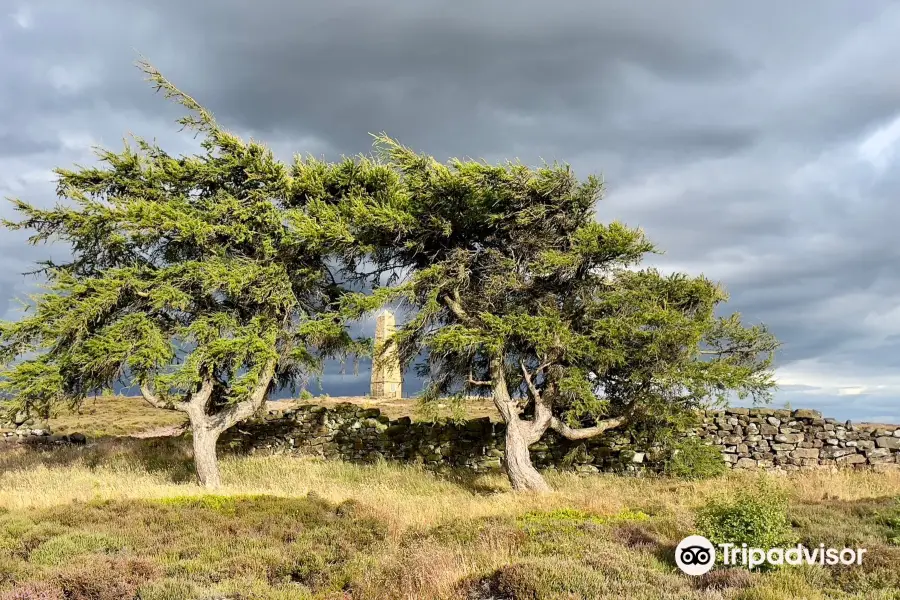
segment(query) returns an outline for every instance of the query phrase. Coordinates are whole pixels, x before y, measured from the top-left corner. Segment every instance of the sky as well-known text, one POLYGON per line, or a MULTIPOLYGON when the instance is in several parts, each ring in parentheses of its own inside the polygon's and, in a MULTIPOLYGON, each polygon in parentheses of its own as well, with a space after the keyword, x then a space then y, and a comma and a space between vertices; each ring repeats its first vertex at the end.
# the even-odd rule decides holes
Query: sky
MULTIPOLYGON (((649 263, 663 270, 702 274, 723 283, 732 296, 727 306, 752 323, 765 322, 783 343, 777 357, 775 406, 811 407, 843 420, 900 422, 900 196, 900 79, 895 75, 900 49, 900 4, 886 0, 815 0, 731 2, 712 0, 582 0, 562 2, 393 0, 389 2, 194 0, 0 0, 0 193, 46 207, 56 202, 53 168, 93 164, 92 145, 118 149, 129 133, 156 139, 170 153, 194 152, 196 141, 173 122, 182 112, 153 92, 133 64, 142 55, 214 113, 220 124, 241 135, 264 141, 283 159, 300 152, 330 159, 371 151, 371 133, 383 131, 405 144, 442 160, 456 156, 499 161, 516 158, 530 164, 555 160, 570 163, 578 175, 601 174, 608 187, 597 218, 640 226, 665 253, 649 263)), ((18 319, 17 299, 34 288, 34 278, 23 276, 37 260, 65 253, 64 247, 25 246, 25 233, 0 231, 0 318, 18 319)), ((363 363, 357 376, 330 366, 321 384, 330 396, 367 393, 369 364, 363 363)), ((0 217, 13 216, 8 203, 3 202, 0 217)))

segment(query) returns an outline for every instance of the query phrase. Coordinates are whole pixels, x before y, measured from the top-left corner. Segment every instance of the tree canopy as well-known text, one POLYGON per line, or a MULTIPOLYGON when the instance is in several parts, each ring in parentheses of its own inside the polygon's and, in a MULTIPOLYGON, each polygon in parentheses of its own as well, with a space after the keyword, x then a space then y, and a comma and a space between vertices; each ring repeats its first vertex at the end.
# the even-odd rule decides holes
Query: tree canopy
POLYGON ((550 428, 573 440, 589 437, 638 418, 682 414, 709 401, 725 401, 731 393, 766 401, 773 385, 770 366, 777 343, 763 325, 744 327, 738 314, 718 318, 714 309, 728 298, 722 288, 703 276, 665 275, 653 268, 637 269, 641 260, 655 249, 642 232, 615 221, 603 225, 594 216, 603 185, 595 176, 580 182, 567 165, 553 164, 534 169, 514 162, 500 165, 456 160, 444 165, 382 136, 377 139, 385 161, 398 173, 403 194, 393 208, 398 216, 387 223, 358 223, 357 236, 375 248, 370 259, 377 265, 405 273, 403 282, 375 293, 371 302, 402 298, 416 309, 394 339, 405 364, 425 355, 420 371, 430 379, 429 395, 489 393, 508 426, 506 466, 515 488, 542 489, 546 485, 530 464, 526 449, 550 428))
POLYGON ((549 428, 570 439, 582 439, 643 419, 665 420, 733 394, 766 400, 773 385, 771 365, 777 342, 763 325, 743 326, 739 315, 717 316, 716 308, 728 299, 722 288, 704 277, 662 273, 639 265, 655 249, 642 232, 618 222, 600 223, 594 214, 604 186, 595 176, 580 181, 567 165, 528 166, 455 160, 445 165, 378 135, 379 156, 330 162, 298 157, 288 166, 257 141, 246 142, 221 128, 210 113, 145 62, 141 66, 156 88, 188 110, 180 125, 203 137, 200 154, 174 157, 152 142, 138 138, 118 152, 98 150, 100 166, 58 170, 60 204, 47 210, 13 199, 22 219, 4 225, 33 231, 30 243, 58 240, 71 246, 71 258, 61 263, 42 262, 37 272, 46 278, 46 291, 33 297, 24 320, 0 324, 0 397, 10 406, 45 412, 60 402, 74 403, 116 382, 137 386, 152 405, 186 412, 190 418, 200 481, 213 487, 220 483, 214 448, 220 434, 259 409, 272 388, 299 385, 329 357, 369 351, 369 343, 349 337, 348 322, 390 301, 407 302, 414 310, 384 351, 396 351, 405 365, 425 356, 419 370, 429 378, 426 399, 449 395, 489 394, 507 425, 505 467, 515 489, 547 489, 527 451, 549 428), (353 284, 373 285, 371 293, 350 292, 353 284))
POLYGON ((200 155, 174 157, 152 142, 138 138, 119 152, 98 149, 99 166, 57 170, 60 204, 44 210, 21 200, 13 200, 22 220, 4 223, 8 228, 32 230, 31 244, 57 240, 69 244, 72 258, 62 263, 43 262, 36 271, 46 279, 45 291, 33 297, 24 319, 0 325, 0 392, 11 407, 46 412, 58 402, 74 403, 116 382, 139 386, 145 399, 156 406, 188 412, 194 432, 195 454, 206 454, 208 466, 198 463, 201 481, 214 487, 220 479, 215 464, 215 440, 226 429, 257 411, 271 388, 295 385, 320 369, 324 358, 367 350, 366 344, 349 336, 338 302, 345 291, 334 271, 354 255, 352 234, 337 203, 382 188, 395 177, 388 169, 360 169, 356 160, 333 164, 298 157, 291 166, 279 162, 270 150, 255 141, 245 142, 221 128, 203 107, 171 84, 148 63, 142 67, 158 90, 190 111, 179 124, 203 136, 200 155))

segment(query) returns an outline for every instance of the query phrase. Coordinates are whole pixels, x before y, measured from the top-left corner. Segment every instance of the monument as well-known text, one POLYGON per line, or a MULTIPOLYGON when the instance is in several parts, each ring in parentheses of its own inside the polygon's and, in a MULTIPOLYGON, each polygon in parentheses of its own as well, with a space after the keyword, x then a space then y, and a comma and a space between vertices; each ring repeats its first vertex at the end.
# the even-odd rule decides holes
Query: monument
POLYGON ((386 342, 396 331, 395 317, 391 312, 385 311, 376 318, 375 349, 372 368, 370 396, 374 398, 402 398, 402 375, 395 347, 389 347, 385 353, 379 357, 379 352, 386 342))

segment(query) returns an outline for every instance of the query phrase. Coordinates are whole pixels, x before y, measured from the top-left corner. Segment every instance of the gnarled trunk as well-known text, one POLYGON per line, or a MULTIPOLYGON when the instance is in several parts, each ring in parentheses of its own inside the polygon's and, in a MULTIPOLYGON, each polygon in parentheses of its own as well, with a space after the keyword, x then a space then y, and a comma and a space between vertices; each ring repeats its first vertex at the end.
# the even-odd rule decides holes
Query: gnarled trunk
POLYGON ((193 448, 195 466, 201 485, 208 489, 217 489, 222 485, 216 452, 216 446, 220 432, 204 423, 196 423, 192 421, 193 448))
POLYGON ((215 489, 221 487, 221 480, 216 453, 216 444, 221 434, 236 424, 248 418, 264 404, 267 390, 272 381, 277 363, 275 358, 270 358, 264 366, 257 385, 246 400, 231 405, 212 415, 207 413, 215 385, 213 378, 207 378, 203 380, 198 390, 191 394, 189 400, 172 402, 161 399, 154 392, 149 382, 145 381, 141 383, 141 392, 147 402, 156 407, 177 410, 187 414, 191 423, 195 466, 201 485, 208 489, 215 489))
POLYGON ((513 414, 511 421, 507 421, 507 427, 505 439, 505 454, 503 465, 514 491, 548 492, 552 489, 544 478, 532 464, 529 449, 530 444, 523 426, 527 424, 513 414))
MULTIPOLYGON (((550 492, 551 488, 532 463, 528 447, 541 436, 536 434, 539 428, 533 423, 520 418, 516 401, 511 398, 508 389, 502 361, 495 357, 490 364, 491 383, 494 403, 506 424, 505 448, 503 465, 514 491, 550 492)), ((543 424, 539 427, 547 428, 543 424)))

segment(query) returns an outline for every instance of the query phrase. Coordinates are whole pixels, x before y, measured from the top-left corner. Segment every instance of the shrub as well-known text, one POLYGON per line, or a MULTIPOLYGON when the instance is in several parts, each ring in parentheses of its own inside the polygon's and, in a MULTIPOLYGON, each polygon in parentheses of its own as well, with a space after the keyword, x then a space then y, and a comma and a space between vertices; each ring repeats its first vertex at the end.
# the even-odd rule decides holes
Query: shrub
POLYGON ((675 444, 669 457, 664 464, 664 472, 670 476, 688 479, 704 479, 716 477, 723 474, 727 469, 720 450, 713 446, 705 444, 698 438, 691 437, 675 444))
POLYGON ((606 516, 596 515, 572 508, 562 508, 549 511, 532 511, 521 516, 516 520, 526 528, 551 528, 560 529, 583 526, 588 524, 599 525, 610 523, 621 523, 639 521, 645 521, 649 519, 649 515, 640 511, 625 510, 615 515, 606 516))
POLYGON ((0 600, 64 600, 63 592, 57 587, 45 582, 30 582, 19 586, 12 590, 4 592, 0 592, 0 600))
POLYGON ((76 557, 87 554, 115 553, 125 546, 124 540, 102 534, 74 532, 53 537, 42 543, 29 554, 29 561, 33 564, 50 566, 66 564, 70 562, 76 557))
POLYGON ((776 489, 761 482, 753 488, 741 491, 731 497, 714 499, 698 511, 697 522, 699 532, 715 544, 732 543, 739 546, 744 543, 751 547, 766 549, 792 544, 795 540, 787 513, 787 501, 783 494, 776 489))
POLYGON ((886 536, 889 543, 895 546, 900 546, 900 500, 889 510, 880 519, 883 526, 887 529, 886 536))
POLYGON ((68 600, 121 600, 134 598, 139 587, 155 578, 158 574, 158 568, 147 560, 131 557, 109 558, 86 565, 79 565, 57 574, 54 583, 62 589, 64 597, 68 600))

